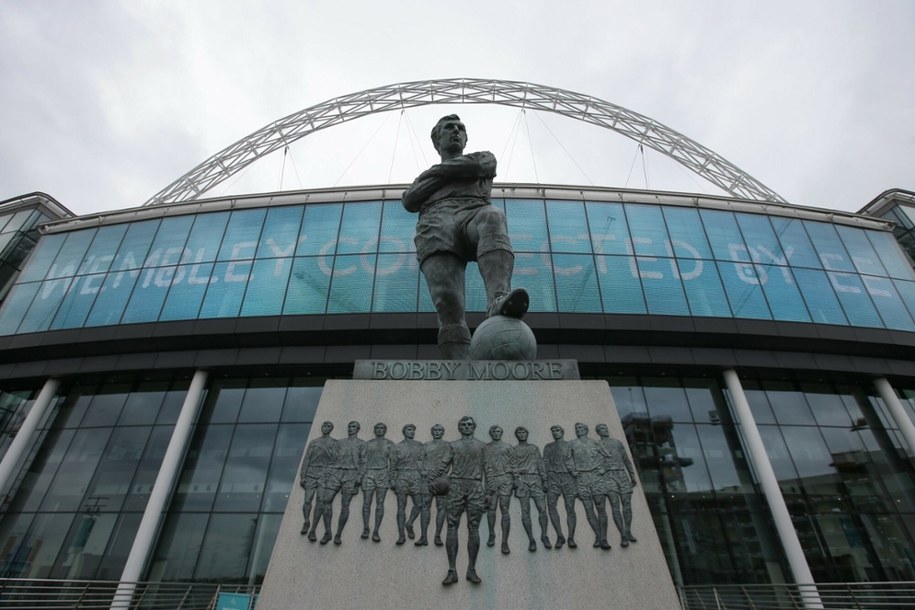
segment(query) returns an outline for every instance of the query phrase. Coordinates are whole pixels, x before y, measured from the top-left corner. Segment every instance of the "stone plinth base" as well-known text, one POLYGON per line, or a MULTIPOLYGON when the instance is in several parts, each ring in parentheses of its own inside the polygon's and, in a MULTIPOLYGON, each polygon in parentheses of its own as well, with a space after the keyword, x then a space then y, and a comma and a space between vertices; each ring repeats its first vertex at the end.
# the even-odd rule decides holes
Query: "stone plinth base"
MULTIPOLYGON (((500 518, 496 519, 497 545, 487 548, 488 525, 484 514, 480 527, 481 545, 476 569, 483 582, 475 586, 464 579, 467 563, 466 515, 461 522, 457 568, 460 582, 445 588, 441 583, 448 567, 445 549, 432 544, 435 508, 429 534, 430 546, 415 547, 412 539, 397 547, 396 497, 392 490, 387 493, 380 543, 361 539, 363 499, 360 492, 351 502, 350 517, 339 546, 310 542, 301 534, 303 489, 294 485, 258 602, 258 610, 288 610, 294 608, 626 608, 675 610, 680 605, 640 486, 634 489, 632 533, 639 541, 623 549, 612 519, 608 519, 610 552, 591 547, 595 539, 580 501, 576 501, 578 549, 548 550, 541 545, 537 509, 530 504, 537 552, 529 552, 518 498, 511 498, 510 555, 500 554, 501 535, 500 518)), ((327 381, 308 440, 320 436, 320 423, 327 419, 335 424, 333 438, 344 438, 349 420, 361 422, 360 439, 371 440, 373 426, 380 421, 388 426, 387 438, 395 443, 402 441, 401 427, 411 422, 417 426, 416 441, 430 441, 430 428, 437 423, 445 426, 445 441, 458 440, 458 420, 466 414, 476 418, 476 438, 489 443, 488 428, 495 423, 504 429, 503 441, 515 446, 514 429, 522 425, 530 431, 529 441, 541 449, 552 440, 549 427, 558 423, 566 429, 565 440, 575 440, 574 423, 586 422, 594 439, 596 424, 606 423, 613 438, 626 441, 607 384, 601 381, 327 381)), ((333 524, 336 529, 341 496, 333 502, 333 524)), ((565 507, 560 497, 558 508, 566 535, 565 507)), ((548 537, 555 543, 556 533, 550 524, 548 537)))

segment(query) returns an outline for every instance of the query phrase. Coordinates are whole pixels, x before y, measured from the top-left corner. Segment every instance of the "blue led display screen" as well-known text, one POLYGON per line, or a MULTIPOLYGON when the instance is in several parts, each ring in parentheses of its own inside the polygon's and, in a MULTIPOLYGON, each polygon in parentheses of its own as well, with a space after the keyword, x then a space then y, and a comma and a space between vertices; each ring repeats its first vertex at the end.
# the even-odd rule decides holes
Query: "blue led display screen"
MULTIPOLYGON (((42 236, 0 313, 0 335, 105 325, 208 318, 351 313, 433 311, 412 243, 416 217, 404 211, 398 200, 280 206, 204 213, 82 229, 42 236)), ((531 311, 747 318, 915 330, 915 274, 890 232, 795 218, 681 206, 570 200, 498 199, 493 202, 505 210, 516 255, 515 283, 531 292, 531 311)), ((469 310, 485 311, 485 293, 474 266, 468 270, 467 297, 469 310)))

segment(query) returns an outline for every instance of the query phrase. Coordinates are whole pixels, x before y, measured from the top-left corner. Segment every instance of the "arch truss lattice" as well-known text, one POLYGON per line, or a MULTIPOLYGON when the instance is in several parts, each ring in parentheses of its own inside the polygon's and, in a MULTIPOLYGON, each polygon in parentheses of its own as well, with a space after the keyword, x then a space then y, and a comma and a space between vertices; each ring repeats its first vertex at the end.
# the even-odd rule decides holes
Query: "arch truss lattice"
POLYGON ((614 131, 667 156, 735 197, 766 202, 786 202, 778 194, 716 153, 657 121, 628 109, 591 96, 557 88, 524 82, 483 79, 442 79, 402 83, 370 89, 334 98, 302 110, 267 125, 213 155, 150 198, 144 205, 155 205, 195 199, 255 161, 316 131, 372 114, 429 105, 448 104, 492 104, 555 113, 614 131))

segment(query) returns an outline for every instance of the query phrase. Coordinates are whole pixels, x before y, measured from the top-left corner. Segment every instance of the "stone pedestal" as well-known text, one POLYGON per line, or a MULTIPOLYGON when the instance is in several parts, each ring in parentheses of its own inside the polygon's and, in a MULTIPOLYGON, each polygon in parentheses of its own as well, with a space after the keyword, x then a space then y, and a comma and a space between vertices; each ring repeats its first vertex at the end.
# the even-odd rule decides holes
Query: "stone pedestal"
MULTIPOLYGON (((587 608, 678 609, 679 603, 640 485, 632 497, 633 512, 632 533, 639 541, 623 549, 608 508, 608 538, 613 550, 592 549, 594 538, 580 501, 576 501, 578 549, 545 549, 541 543, 536 507, 531 503, 531 516, 538 549, 531 553, 522 523, 519 499, 511 498, 510 555, 500 554, 501 530, 496 519, 497 546, 486 547, 487 529, 485 514, 480 526, 481 546, 476 568, 483 584, 473 585, 464 579, 467 563, 466 515, 461 522, 457 568, 460 582, 445 588, 441 583, 448 567, 445 549, 432 544, 435 508, 429 534, 430 546, 415 547, 412 539, 397 547, 396 498, 392 489, 387 495, 380 543, 361 539, 363 499, 360 492, 351 503, 349 520, 339 545, 310 542, 301 534, 303 491, 296 481, 279 533, 258 605, 258 610, 287 610, 293 608, 587 608)), ((438 423, 445 427, 444 440, 458 440, 458 419, 468 414, 476 419, 476 438, 489 443, 488 428, 495 423, 504 429, 503 441, 515 445, 514 429, 523 425, 530 431, 529 441, 541 449, 552 440, 549 427, 558 423, 566 429, 565 440, 575 440, 574 423, 586 422, 594 439, 596 424, 606 423, 613 438, 626 441, 607 384, 601 381, 421 381, 333 380, 326 383, 308 441, 320 436, 320 423, 325 420, 335 423, 334 438, 344 437, 349 420, 361 422, 360 439, 370 440, 374 423, 383 422, 388 426, 387 438, 396 444, 402 440, 401 427, 409 422, 417 426, 416 441, 430 441, 430 428, 438 423)), ((334 501, 334 529, 339 513, 340 495, 334 501)), ((565 509, 561 497, 558 504, 565 531, 565 509)), ((549 537, 554 543, 557 535, 550 524, 549 537)))

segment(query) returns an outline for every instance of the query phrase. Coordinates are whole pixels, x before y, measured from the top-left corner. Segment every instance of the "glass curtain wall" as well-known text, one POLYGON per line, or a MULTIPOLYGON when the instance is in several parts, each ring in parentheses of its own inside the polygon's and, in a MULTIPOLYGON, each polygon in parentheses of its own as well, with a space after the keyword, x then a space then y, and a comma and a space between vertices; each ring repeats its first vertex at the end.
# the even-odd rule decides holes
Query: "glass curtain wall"
MULTIPOLYGON (((915 579, 915 474, 896 426, 879 397, 864 384, 743 376, 741 381, 815 579, 819 581, 893 581, 915 579)), ((666 377, 611 377, 611 388, 669 564, 678 584, 780 582, 791 579, 765 500, 746 461, 739 426, 735 424, 726 405, 727 393, 716 380, 666 377)), ((911 414, 915 390, 900 390, 911 414)))
POLYGON ((175 493, 147 575, 148 580, 258 584, 262 581, 305 445, 324 380, 307 377, 224 377, 211 378, 202 413, 190 445, 175 493))
POLYGON ((190 382, 185 376, 169 374, 161 377, 146 375, 107 376, 102 379, 77 381, 63 387, 54 413, 40 429, 41 441, 22 472, 0 526, 0 577, 117 580, 122 570, 190 382))
POLYGON ((0 459, 2 459, 26 418, 38 393, 40 388, 13 386, 0 387, 0 459))
MULTIPOLYGON (((161 321, 258 316, 434 311, 416 261, 412 238, 416 220, 397 200, 295 205, 182 215, 44 235, 0 313, 0 334, 32 333, 58 329, 161 321)), ((492 204, 505 210, 515 253, 515 280, 531 293, 531 311, 720 317, 816 323, 915 331, 915 272, 889 232, 801 219, 680 206, 564 200, 496 199, 492 204)), ((485 293, 476 268, 467 272, 467 309, 485 311, 485 293)))
MULTIPOLYGON (((677 584, 705 584, 785 582, 790 573, 781 558, 781 550, 768 509, 747 464, 734 423, 725 404, 719 381, 704 377, 633 377, 608 378, 615 404, 621 419, 668 563, 677 584)), ((649 515, 638 515, 633 519, 633 530, 637 537, 638 519, 647 519, 649 515)))
POLYGON ((822 381, 742 377, 741 381, 815 580, 822 581, 895 581, 915 579, 915 559, 912 528, 915 521, 915 474, 901 447, 901 440, 881 401, 866 386, 822 381))
POLYGON ((0 215, 0 303, 4 299, 25 260, 34 247, 38 239, 37 226, 51 219, 36 209, 24 209, 0 215))

